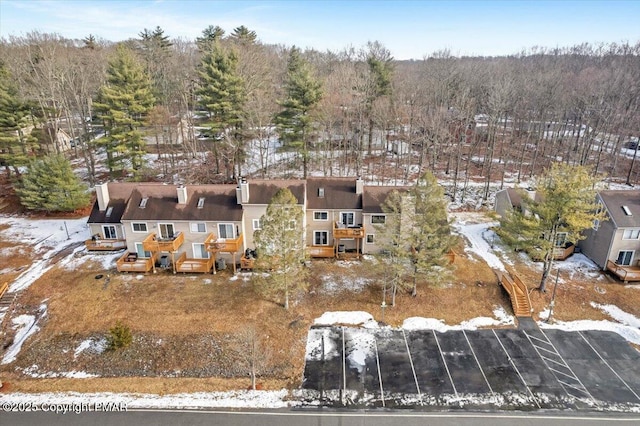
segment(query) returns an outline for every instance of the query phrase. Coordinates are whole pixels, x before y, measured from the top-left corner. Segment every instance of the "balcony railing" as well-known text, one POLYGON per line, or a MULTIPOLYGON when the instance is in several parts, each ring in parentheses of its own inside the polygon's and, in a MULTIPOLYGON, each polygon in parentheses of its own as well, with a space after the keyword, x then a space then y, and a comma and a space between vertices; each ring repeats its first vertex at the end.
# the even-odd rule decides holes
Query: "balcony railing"
POLYGON ((606 269, 610 271, 614 274, 621 280, 625 282, 634 281, 640 281, 640 266, 622 265, 616 264, 615 262, 608 260, 607 263, 606 269))
POLYGON ((85 246, 87 250, 92 251, 114 251, 124 249, 127 247, 126 240, 116 239, 109 239, 93 238, 85 241, 85 246))
POLYGON ((326 246, 312 245, 307 247, 307 252, 310 257, 317 258, 331 258, 335 257, 335 246, 326 246))
POLYGON ((168 238, 159 237, 154 233, 149 234, 142 242, 144 251, 155 252, 172 252, 177 251, 184 241, 184 235, 181 231, 168 238))
POLYGON ((213 258, 202 259, 188 258, 186 257, 186 253, 182 253, 175 263, 176 271, 185 273, 189 272, 194 273, 207 273, 211 272, 213 265, 213 258))
POLYGON ((364 238, 365 234, 365 229, 361 226, 351 226, 341 225, 334 223, 333 228, 333 237, 337 239, 350 238, 364 238))
POLYGON ((242 250, 242 233, 236 238, 232 239, 228 238, 217 238, 214 234, 210 234, 205 243, 205 247, 211 252, 217 252, 236 253, 242 250))
POLYGON ((138 258, 137 253, 126 252, 122 257, 117 260, 116 264, 118 272, 147 272, 153 269, 155 260, 155 256, 148 258, 138 258))

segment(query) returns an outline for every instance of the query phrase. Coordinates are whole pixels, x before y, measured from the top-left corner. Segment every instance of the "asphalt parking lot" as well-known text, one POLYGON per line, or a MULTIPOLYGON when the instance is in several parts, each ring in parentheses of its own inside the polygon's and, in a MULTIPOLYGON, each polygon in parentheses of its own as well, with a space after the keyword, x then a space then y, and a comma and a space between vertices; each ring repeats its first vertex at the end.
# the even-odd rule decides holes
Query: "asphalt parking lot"
POLYGON ((330 406, 430 408, 441 409, 461 408, 534 410, 539 409, 568 409, 636 411, 640 409, 640 353, 616 333, 597 331, 568 332, 559 330, 539 329, 535 326, 518 329, 461 330, 441 332, 430 330, 409 331, 385 329, 364 329, 341 327, 326 327, 312 328, 309 333, 303 387, 310 397, 330 406))

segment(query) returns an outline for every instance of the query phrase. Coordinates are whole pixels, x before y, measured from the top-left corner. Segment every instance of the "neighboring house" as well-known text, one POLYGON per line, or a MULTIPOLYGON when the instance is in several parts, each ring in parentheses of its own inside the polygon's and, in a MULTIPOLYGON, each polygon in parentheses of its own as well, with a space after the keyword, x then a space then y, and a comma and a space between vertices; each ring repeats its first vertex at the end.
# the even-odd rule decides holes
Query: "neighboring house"
POLYGON ((605 212, 607 220, 594 223, 593 228, 585 232, 586 238, 579 243, 582 252, 604 270, 609 270, 624 281, 640 281, 640 191, 634 190, 605 190, 597 193, 597 199, 605 212))
POLYGON ((242 180, 236 185, 197 185, 179 186, 154 183, 112 183, 96 185, 96 201, 88 221, 92 238, 85 243, 88 250, 111 250, 127 248, 126 252, 117 263, 118 271, 149 272, 158 266, 170 268, 175 272, 209 272, 216 262, 232 262, 234 268, 238 261, 244 266, 244 255, 255 250, 254 233, 261 228, 260 220, 277 191, 286 187, 292 192, 305 213, 303 220, 305 244, 310 257, 358 257, 362 254, 379 252, 381 248, 376 225, 384 225, 386 218, 381 207, 391 191, 406 189, 402 187, 365 186, 361 178, 310 178, 305 180, 242 180))
MULTIPOLYGON (((522 212, 524 208, 523 201, 523 196, 528 197, 532 200, 539 201, 540 199, 539 195, 533 189, 523 189, 507 188, 497 192, 495 196, 495 204, 494 209, 500 216, 504 218, 508 212, 514 210, 522 212)), ((554 253, 554 260, 564 260, 571 256, 575 250, 575 245, 572 241, 567 241, 567 234, 563 232, 559 232, 556 239, 554 253)), ((527 214, 526 210, 524 213, 527 214)))

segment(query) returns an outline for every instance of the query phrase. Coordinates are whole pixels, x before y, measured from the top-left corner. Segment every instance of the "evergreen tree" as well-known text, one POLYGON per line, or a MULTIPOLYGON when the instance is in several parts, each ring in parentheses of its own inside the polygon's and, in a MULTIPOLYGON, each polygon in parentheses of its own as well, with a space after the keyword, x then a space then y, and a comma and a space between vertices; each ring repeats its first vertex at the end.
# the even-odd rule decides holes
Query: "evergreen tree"
POLYGON ((545 291, 546 283, 554 262, 554 252, 557 247, 564 247, 565 242, 575 243, 584 238, 582 232, 592 226, 595 220, 604 220, 604 213, 598 212, 595 187, 597 180, 589 168, 582 166, 572 166, 562 163, 554 163, 537 181, 535 186, 536 194, 535 200, 523 193, 521 210, 512 210, 502 219, 499 234, 506 242, 515 248, 524 249, 536 258, 543 260, 543 271, 539 287, 539 291, 545 291))
POLYGON ((313 77, 310 65, 301 56, 299 48, 293 47, 289 55, 287 78, 285 85, 286 98, 280 104, 283 110, 274 118, 281 138, 285 145, 298 151, 302 159, 303 165, 303 175, 306 179, 309 157, 309 145, 313 130, 313 120, 312 113, 322 97, 322 84, 313 77))
POLYGON ((27 172, 23 175, 21 185, 16 191, 20 199, 21 204, 30 210, 50 212, 55 211, 72 211, 86 206, 90 200, 90 196, 85 185, 81 181, 73 172, 70 162, 62 155, 56 154, 32 161, 28 167, 27 172))
POLYGON ((18 166, 26 165, 37 147, 37 141, 30 133, 25 133, 25 128, 29 127, 29 119, 30 113, 27 104, 20 101, 17 91, 4 65, 0 63, 0 165, 4 166, 9 174, 12 166, 15 172, 19 176, 18 166))
MULTIPOLYGON (((199 71, 201 88, 198 92, 201 105, 209 113, 211 130, 225 141, 226 148, 231 152, 230 156, 232 160, 231 170, 235 175, 235 165, 240 166, 243 151, 241 130, 242 126, 242 110, 245 99, 245 92, 242 78, 238 75, 237 66, 238 59, 234 51, 226 52, 219 42, 214 42, 210 51, 203 56, 199 71)), ((219 168, 219 153, 214 145, 217 167, 219 168)))
POLYGON ((217 26, 210 25, 202 31, 202 37, 196 37, 196 43, 200 51, 206 52, 211 50, 215 42, 219 42, 223 39, 225 32, 221 27, 217 26))
POLYGON ((148 76, 131 51, 120 44, 109 64, 107 71, 107 83, 101 87, 94 109, 105 124, 106 136, 93 141, 106 149, 107 159, 107 165, 112 176, 117 171, 124 171, 129 164, 135 172, 142 167, 145 143, 143 139, 143 133, 138 129, 143 125, 146 115, 153 106, 155 100, 151 90, 151 84, 148 76))
POLYGON ((230 39, 238 42, 241 44, 254 44, 257 39, 257 35, 255 31, 249 30, 246 26, 242 25, 234 29, 230 36, 230 39))
POLYGON ((289 189, 284 188, 279 190, 274 196, 267 208, 266 213, 260 219, 261 229, 255 232, 255 241, 258 254, 257 267, 265 269, 271 269, 269 276, 264 278, 261 287, 266 293, 284 293, 284 308, 289 309, 289 298, 292 291, 306 287, 306 270, 304 266, 305 254, 305 249, 303 219, 304 214, 303 210, 289 189))
POLYGON ((153 30, 145 29, 139 33, 140 38, 139 50, 146 65, 146 70, 151 79, 154 97, 163 105, 167 105, 169 101, 171 88, 171 83, 168 77, 168 68, 171 51, 172 44, 162 28, 158 26, 153 30))
POLYGON ((385 225, 375 225, 381 232, 382 245, 389 263, 385 265, 392 274, 392 305, 395 305, 395 296, 398 288, 410 288, 413 296, 417 296, 417 277, 422 276, 432 283, 439 283, 447 274, 448 254, 455 242, 446 213, 446 201, 443 190, 438 184, 435 176, 428 172, 419 179, 414 187, 403 193, 396 191, 392 192, 383 205, 383 210, 386 214, 385 225), (410 281, 403 280, 405 275, 412 276, 410 281))
POLYGON ((96 48, 97 42, 96 38, 93 34, 89 34, 88 36, 82 39, 82 40, 84 44, 83 48, 93 50, 96 48))

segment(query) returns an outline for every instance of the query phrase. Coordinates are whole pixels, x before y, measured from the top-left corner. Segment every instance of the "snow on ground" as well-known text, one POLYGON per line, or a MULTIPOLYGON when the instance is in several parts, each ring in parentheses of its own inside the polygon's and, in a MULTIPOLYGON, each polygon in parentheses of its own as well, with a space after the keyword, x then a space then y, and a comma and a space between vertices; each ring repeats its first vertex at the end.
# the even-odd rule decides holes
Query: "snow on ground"
POLYGON ((47 313, 46 304, 41 304, 37 315, 29 315, 25 314, 12 318, 12 323, 17 331, 12 344, 5 352, 0 364, 8 364, 14 361, 21 349, 24 342, 33 334, 39 330, 37 323, 39 319, 45 317, 47 313))
POLYGON ((101 353, 105 351, 107 347, 107 343, 106 339, 102 338, 98 339, 91 338, 83 341, 77 347, 74 352, 74 359, 76 359, 82 352, 87 351, 95 353, 101 353))
POLYGON ((72 257, 65 263, 63 267, 68 270, 75 270, 79 268, 88 261, 93 261, 101 265, 104 270, 114 268, 117 260, 124 255, 122 251, 115 252, 92 252, 84 251, 84 247, 81 246, 76 249, 72 257))
POLYGON ((174 409, 187 408, 197 409, 202 408, 282 408, 297 404, 296 402, 288 401, 289 393, 286 389, 275 391, 242 391, 186 393, 167 395, 142 394, 86 393, 42 393, 38 394, 16 393, 0 393, 0 402, 11 404, 46 404, 50 407, 59 408, 60 412, 72 412, 88 406, 104 406, 108 403, 120 404, 128 409, 153 408, 174 409))
POLYGON ((326 312, 322 314, 322 316, 314 320, 314 325, 357 325, 366 328, 376 328, 379 326, 371 314, 363 311, 337 311, 333 312, 326 312))
POLYGON ((444 332, 450 330, 475 330, 481 327, 491 327, 507 325, 514 325, 515 321, 513 316, 508 314, 502 307, 496 307, 493 312, 496 318, 483 317, 479 317, 464 321, 457 325, 450 326, 445 324, 443 320, 431 318, 416 317, 412 317, 405 319, 401 328, 407 330, 435 330, 440 332, 444 332))
POLYGON ((631 327, 640 328, 640 318, 626 312, 614 305, 608 305, 598 304, 594 302, 591 302, 591 306, 595 308, 599 309, 606 313, 614 319, 624 325, 630 326, 631 327))
POLYGON ((87 373, 83 371, 54 372, 48 372, 40 373, 38 372, 39 366, 35 364, 23 370, 22 369, 22 373, 30 377, 35 378, 72 378, 76 379, 93 378, 99 377, 98 375, 87 373))
POLYGON ((322 291, 326 293, 332 294, 344 291, 354 292, 359 293, 373 280, 360 276, 353 277, 336 274, 327 274, 320 277, 322 284, 322 291))
POLYGON ((491 246, 492 244, 488 241, 494 241, 496 235, 489 228, 499 224, 496 222, 492 222, 474 223, 466 224, 465 216, 453 215, 457 218, 453 225, 456 230, 468 240, 469 245, 465 247, 465 252, 470 252, 475 254, 481 258, 492 268, 505 271, 504 263, 494 254, 494 250, 491 246))
MULTIPOLYGON (((32 247, 31 249, 38 259, 30 267, 14 280, 9 289, 10 293, 25 289, 52 267, 51 258, 57 253, 65 248, 82 242, 89 237, 86 217, 78 219, 67 219, 33 220, 24 218, 8 217, 0 217, 0 224, 10 225, 7 229, 1 230, 0 235, 2 239, 19 241, 32 247)), ((72 258, 67 258, 64 263, 68 262, 72 258)))
POLYGON ((560 269, 560 277, 567 277, 572 280, 576 274, 578 274, 590 278, 599 280, 605 278, 598 266, 592 261, 584 255, 580 253, 575 253, 565 260, 554 263, 554 267, 560 269))
POLYGON ((356 329, 349 329, 346 334, 348 334, 347 347, 345 348, 346 360, 350 368, 356 368, 361 375, 366 367, 366 359, 371 359, 375 350, 376 340, 375 335, 364 330, 356 329))
POLYGON ((594 330, 615 332, 624 338, 628 341, 637 345, 640 345, 640 331, 639 329, 605 320, 598 321, 590 320, 579 320, 566 322, 560 321, 555 321, 551 324, 542 321, 538 321, 539 327, 545 329, 558 329, 566 331, 587 331, 594 330))

